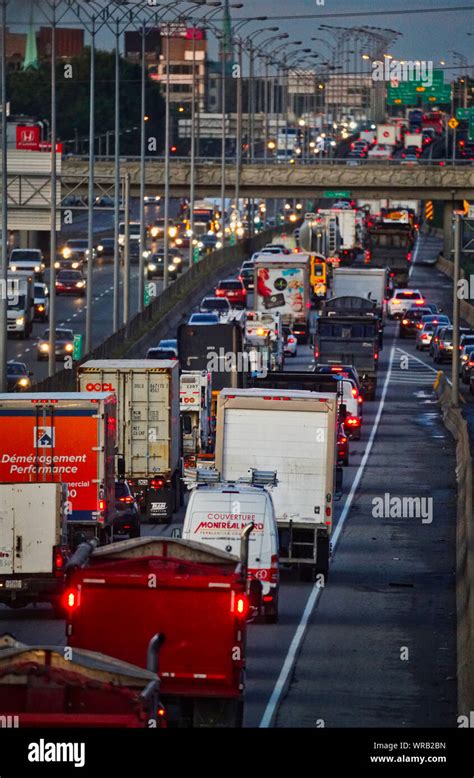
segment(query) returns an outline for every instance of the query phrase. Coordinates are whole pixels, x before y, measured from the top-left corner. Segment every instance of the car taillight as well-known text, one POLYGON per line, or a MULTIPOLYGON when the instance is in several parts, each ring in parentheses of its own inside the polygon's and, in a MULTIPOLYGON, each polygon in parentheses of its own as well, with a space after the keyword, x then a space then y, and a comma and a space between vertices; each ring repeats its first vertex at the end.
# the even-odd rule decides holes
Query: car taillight
POLYGON ((129 504, 134 502, 134 498, 131 496, 120 497, 119 500, 120 502, 127 503, 129 504))
POLYGON ((249 603, 248 599, 245 594, 240 594, 235 596, 233 604, 233 611, 235 615, 239 618, 244 619, 247 615, 249 608, 249 603))
POLYGON ((469 360, 468 365, 470 367, 474 367, 474 361, 469 360))
POLYGON ((423 305, 425 304, 425 300, 423 299, 417 299, 419 300, 415 300, 415 305, 423 305))
POLYGON ((440 342, 439 345, 440 349, 444 349, 445 347, 444 343, 442 342, 440 342))
POLYGON ((159 489, 164 487, 165 485, 165 479, 161 478, 151 479, 151 487, 154 488, 159 489))
POLYGON ((223 296, 224 294, 224 290, 218 289, 216 289, 215 292, 215 296, 223 296))
POLYGON ((348 416, 347 418, 346 416, 345 423, 349 426, 359 426, 360 424, 360 419, 357 417, 348 416))
POLYGON ((346 436, 341 436, 339 440, 340 445, 341 444, 343 444, 347 443, 348 439, 346 436))
POLYGON ((409 322, 409 320, 407 319, 403 319, 402 322, 402 324, 407 325, 409 322))
POLYGON ((358 391, 356 387, 353 387, 352 390, 352 396, 355 398, 359 397, 358 396, 358 391))
POLYGON ((64 604, 69 614, 70 614, 79 607, 79 593, 77 589, 71 589, 66 591, 64 595, 64 604))
POLYGON ((421 324, 417 324, 416 327, 421 330, 423 327, 423 325, 421 324))
POLYGON ((377 360, 378 360, 378 356, 379 356, 377 352, 374 354, 374 359, 377 360))
POLYGON ((293 343, 297 340, 294 337, 290 336, 289 338, 288 336, 287 342, 292 344, 293 343))
POLYGON ((53 552, 53 570, 56 575, 61 575, 63 571, 66 559, 65 554, 65 549, 58 547, 54 547, 53 552))
POLYGON ((105 510, 105 506, 106 504, 105 500, 101 499, 98 502, 98 510, 101 512, 105 510))

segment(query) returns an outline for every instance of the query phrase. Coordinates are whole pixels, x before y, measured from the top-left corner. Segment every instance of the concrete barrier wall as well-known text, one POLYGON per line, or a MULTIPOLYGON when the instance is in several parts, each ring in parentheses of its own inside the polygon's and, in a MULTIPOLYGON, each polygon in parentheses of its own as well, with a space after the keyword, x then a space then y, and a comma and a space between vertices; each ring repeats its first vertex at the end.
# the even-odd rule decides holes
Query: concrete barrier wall
POLYGON ((474 710, 474 538, 472 508, 472 486, 473 482, 472 463, 468 426, 459 408, 452 404, 451 388, 443 372, 439 373, 435 386, 442 412, 445 425, 456 441, 457 518, 456 529, 456 600, 457 622, 457 668, 458 714, 468 716, 474 710))
MULTIPOLYGON (((472 327, 474 327, 474 306, 466 300, 460 300, 460 316, 472 327)), ((441 254, 439 253, 436 266, 439 270, 451 278, 453 278, 454 270, 453 262, 447 259, 441 254)), ((462 269, 460 271, 460 277, 464 280, 465 275, 462 269)))
POLYGON ((79 361, 75 362, 72 369, 64 369, 34 385, 32 390, 38 392, 63 391, 75 391, 77 366, 90 359, 99 359, 129 357, 139 354, 146 340, 152 337, 155 344, 170 331, 170 327, 175 327, 210 287, 274 237, 285 229, 280 227, 260 233, 253 238, 211 253, 185 272, 140 313, 136 314, 125 327, 124 325, 79 361))

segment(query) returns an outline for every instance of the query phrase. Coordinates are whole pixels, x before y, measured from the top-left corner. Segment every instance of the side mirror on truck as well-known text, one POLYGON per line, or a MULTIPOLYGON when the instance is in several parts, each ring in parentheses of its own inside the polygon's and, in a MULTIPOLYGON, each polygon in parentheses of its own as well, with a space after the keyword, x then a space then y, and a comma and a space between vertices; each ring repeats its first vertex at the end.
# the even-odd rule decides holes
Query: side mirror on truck
POLYGON ((334 500, 338 501, 342 498, 343 478, 343 468, 339 466, 336 469, 335 485, 334 500))

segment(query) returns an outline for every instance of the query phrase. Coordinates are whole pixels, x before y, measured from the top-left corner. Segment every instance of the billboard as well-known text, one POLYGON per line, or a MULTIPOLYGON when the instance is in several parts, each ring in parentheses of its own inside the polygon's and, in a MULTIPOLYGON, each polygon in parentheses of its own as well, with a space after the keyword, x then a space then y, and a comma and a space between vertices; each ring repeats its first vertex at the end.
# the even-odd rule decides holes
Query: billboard
POLYGON ((286 266, 282 265, 278 267, 265 266, 256 268, 256 290, 257 294, 256 303, 257 310, 276 311, 298 317, 305 313, 305 270, 303 266, 286 266))

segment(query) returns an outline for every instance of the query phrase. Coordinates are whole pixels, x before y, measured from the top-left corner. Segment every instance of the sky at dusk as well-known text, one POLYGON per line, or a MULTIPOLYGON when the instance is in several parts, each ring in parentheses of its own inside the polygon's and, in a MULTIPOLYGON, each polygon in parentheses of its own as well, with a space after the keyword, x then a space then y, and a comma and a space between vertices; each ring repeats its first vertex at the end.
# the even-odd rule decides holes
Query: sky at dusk
MULTIPOLYGON (((331 37, 317 30, 321 24, 349 27, 369 25, 396 30, 403 34, 389 51, 397 58, 433 61, 437 65, 440 60, 445 60, 447 68, 454 65, 452 50, 456 51, 467 57, 471 70, 474 75, 474 4, 457 0, 439 0, 435 2, 423 0, 292 0, 244 0, 244 8, 231 10, 232 22, 255 16, 269 16, 266 22, 252 22, 245 26, 245 32, 254 32, 258 27, 278 26, 280 31, 289 33, 289 40, 302 40, 305 47, 311 46, 317 54, 319 44, 311 41, 311 37, 321 35, 331 42, 331 37), (435 13, 436 8, 445 9, 435 13)), ((11 31, 24 31, 26 22, 30 17, 31 0, 12 0, 8 10, 8 23, 11 31)), ((35 0, 34 5, 34 22, 45 24, 44 14, 48 12, 48 3, 43 0, 35 0)), ((111 48, 113 44, 113 35, 103 30, 98 37, 99 47, 111 48)), ((77 18, 70 12, 61 23, 77 26, 77 18)), ((193 6, 183 3, 175 6, 193 15, 193 6)), ((210 55, 215 56, 217 46, 210 36, 210 55)), ((194 12, 196 18, 203 13, 198 7, 194 12)), ((220 12, 214 17, 215 23, 219 22, 220 12)), ((136 0, 130 0, 129 7, 136 5, 136 0)))

